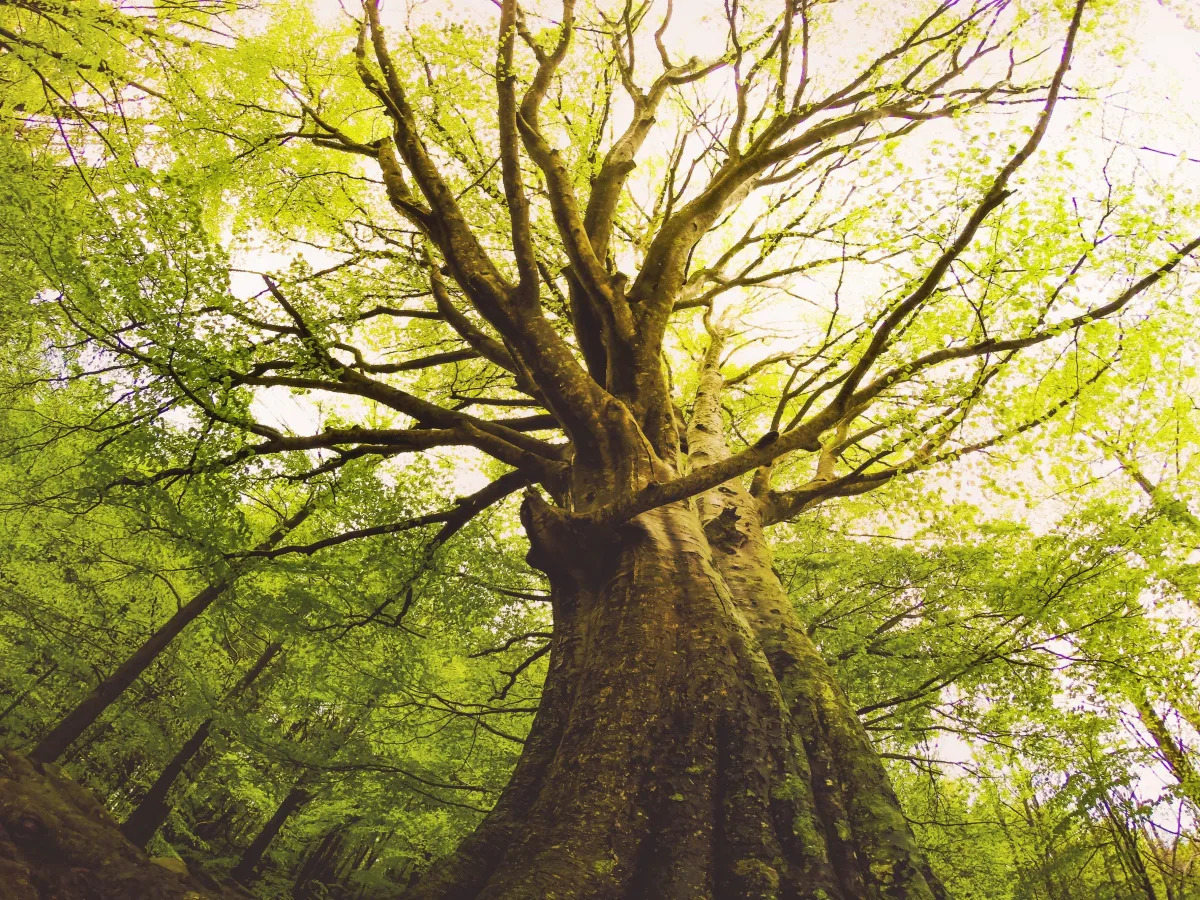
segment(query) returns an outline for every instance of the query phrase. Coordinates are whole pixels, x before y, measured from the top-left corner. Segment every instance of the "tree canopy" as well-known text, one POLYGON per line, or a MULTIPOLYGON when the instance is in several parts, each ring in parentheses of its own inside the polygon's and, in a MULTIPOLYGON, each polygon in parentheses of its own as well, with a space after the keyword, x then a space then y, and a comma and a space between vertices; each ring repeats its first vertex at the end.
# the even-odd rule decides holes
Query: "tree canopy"
MULTIPOLYGON (((709 2, 357 2, 14 0, 0 3, 0 518, 0 737, 5 747, 76 774, 138 847, 187 861, 212 891, 248 890, 261 897, 849 897, 1182 898, 1200 896, 1200 766, 1194 329, 1200 226, 1193 78, 1200 37, 1179 5, 1088 0, 728 0, 709 2), (1146 33, 1174 40, 1163 71, 1145 71, 1146 33)), ((69 889, 24 873, 34 897, 69 889)))

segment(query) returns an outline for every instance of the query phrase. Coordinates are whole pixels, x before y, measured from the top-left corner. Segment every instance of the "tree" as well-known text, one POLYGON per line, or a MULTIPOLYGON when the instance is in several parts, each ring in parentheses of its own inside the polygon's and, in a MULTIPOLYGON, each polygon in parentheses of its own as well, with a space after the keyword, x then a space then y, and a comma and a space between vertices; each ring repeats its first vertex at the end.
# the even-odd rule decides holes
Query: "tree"
MULTIPOLYGON (((59 758, 67 749, 146 669, 172 640, 222 596, 239 573, 227 573, 197 593, 178 609, 172 617, 160 627, 49 732, 31 752, 31 758, 39 762, 52 762, 59 758)), ((309 507, 301 507, 254 548, 260 552, 272 549, 312 511, 309 507)))
POLYGON ((725 4, 713 56, 683 60, 670 4, 585 8, 567 0, 551 25, 505 0, 489 32, 462 26, 435 29, 410 19, 399 42, 373 1, 345 33, 320 35, 296 13, 260 33, 190 52, 191 66, 166 72, 143 105, 163 126, 162 149, 190 147, 149 190, 120 168, 96 174, 129 191, 99 197, 104 239, 83 231, 67 267, 60 248, 34 248, 32 265, 50 293, 44 320, 69 373, 128 388, 134 399, 110 412, 117 432, 128 407, 182 411, 199 423, 188 463, 139 472, 125 487, 237 468, 304 481, 363 458, 470 448, 494 460, 486 507, 525 487, 521 515, 533 564, 549 578, 554 619, 546 684, 523 754, 501 799, 460 849, 417 882, 413 897, 940 897, 946 894, 923 856, 868 735, 776 577, 765 529, 817 507, 1031 432, 1103 387, 1125 344, 1200 245, 1179 209, 1157 207, 1153 219, 1118 190, 1085 202, 1015 200, 1026 172, 1065 179, 1042 152, 1083 28, 1105 5, 1077 0, 1061 22, 1054 5, 991 0, 921 4, 878 36, 888 44, 859 62, 837 57, 837 3, 725 4), (232 291, 229 262, 208 237, 221 215, 201 205, 226 193, 238 197, 238 217, 293 245, 317 243, 327 261, 261 274, 261 292, 232 291), (896 204, 903 146, 933 121, 958 128, 975 156, 933 157, 919 217, 877 217, 874 204, 896 204), (754 305, 817 296, 791 333, 755 358, 735 342, 754 327, 754 305), (278 387, 338 401, 313 434, 270 423, 256 401, 278 387), (987 138, 971 124, 1010 105, 1029 131, 987 138), (1041 64, 1049 33, 1060 33, 1050 72, 1041 64), (268 70, 265 47, 288 60, 268 70))
MULTIPOLYGON (((162 825, 170 811, 168 798, 175 783, 185 772, 191 780, 206 761, 203 754, 213 728, 213 718, 204 720, 174 755, 134 810, 121 825, 122 834, 136 846, 144 846, 162 825)), ((263 672, 283 647, 277 642, 268 645, 256 661, 224 698, 225 701, 236 700, 263 672)))

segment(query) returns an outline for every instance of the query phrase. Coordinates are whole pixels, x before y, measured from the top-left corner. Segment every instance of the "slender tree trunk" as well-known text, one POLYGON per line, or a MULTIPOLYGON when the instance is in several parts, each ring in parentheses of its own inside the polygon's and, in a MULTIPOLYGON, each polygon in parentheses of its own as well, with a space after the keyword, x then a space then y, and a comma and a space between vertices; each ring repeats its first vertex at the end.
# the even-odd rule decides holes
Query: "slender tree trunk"
MULTIPOLYGON (((225 575, 200 591, 159 628, 50 731, 31 751, 30 757, 39 762, 52 762, 59 758, 150 665, 161 652, 192 622, 211 606, 236 580, 243 570, 233 565, 225 575)), ((289 532, 309 515, 311 508, 306 507, 282 524, 256 547, 253 552, 262 552, 273 547, 289 532)))
POLYGON ((307 802, 310 796, 303 777, 289 792, 266 823, 243 853, 238 863, 231 872, 233 878, 244 883, 250 883, 255 879, 258 868, 267 849, 291 816, 307 802))
POLYGON ((156 631, 56 725, 37 745, 30 754, 33 759, 42 762, 52 762, 62 755, 67 749, 149 666, 182 630, 208 608, 233 582, 227 576, 200 591, 156 631))
MULTIPOLYGON (((231 873, 234 878, 245 883, 251 882, 256 876, 257 869, 267 849, 291 816, 312 798, 314 782, 320 777, 314 770, 308 769, 302 773, 270 819, 244 851, 240 860, 231 873)), ((321 752, 322 759, 331 763, 359 726, 371 713, 373 706, 369 704, 352 719, 329 722, 329 732, 335 739, 321 752)), ((311 720, 305 719, 298 723, 290 736, 307 734, 311 720)))
POLYGON ((327 831, 318 843, 305 856, 293 882, 292 893, 294 898, 309 898, 317 889, 314 883, 319 883, 322 888, 327 888, 334 879, 336 867, 336 859, 344 839, 344 826, 338 825, 327 831))
MULTIPOLYGON (((1029 881, 1031 877, 1030 872, 1045 876, 1044 873, 1036 861, 1031 865, 1026 859, 1028 855, 1026 845, 1032 843, 1035 857, 1038 853, 1037 841, 1032 838, 1032 828, 1018 837, 1013 834, 1014 830, 1004 814, 1005 804, 998 793, 994 793, 991 801, 1001 830, 1004 834, 1009 853, 1010 868, 1022 882, 1029 881)), ((1027 885, 1033 900, 1040 900, 1040 893, 1036 884, 1031 882, 1027 885)), ((1055 900, 1051 884, 1047 885, 1047 895, 1050 900, 1055 900)))
MULTIPOLYGON (((562 517, 531 495, 521 512, 531 543, 530 561, 550 575, 555 623, 549 672, 538 713, 512 781, 491 813, 455 854, 428 872, 406 897, 507 900, 552 897, 562 900, 787 898, 797 900, 930 900, 947 896, 924 862, 866 733, 802 627, 772 570, 754 499, 732 483, 701 502, 663 506, 614 529, 576 534, 562 517)), ((576 461, 571 492, 585 503, 603 502, 660 463, 636 457, 636 436, 630 436, 624 458, 600 447, 603 464, 590 469, 576 461)), ((619 419, 612 427, 614 445, 621 435, 619 419)), ((693 460, 706 451, 692 443, 693 460)))
MULTIPOLYGON (((214 720, 210 718, 202 722, 174 756, 120 828, 126 838, 138 846, 144 846, 167 819, 172 808, 168 800, 172 788, 186 769, 193 780, 202 767, 193 764, 201 750, 208 743, 214 720)), ((268 645, 256 661, 224 698, 226 703, 234 699, 253 684, 282 649, 282 644, 276 642, 268 645)))
POLYGON ((1151 736, 1159 751, 1159 755, 1179 784, 1181 793, 1192 803, 1196 810, 1200 810, 1200 775, 1188 753, 1171 732, 1166 723, 1154 708, 1145 692, 1139 689, 1130 693, 1130 698, 1138 713, 1140 720, 1151 736))
POLYGON ((342 882, 346 877, 351 872, 367 858, 371 848, 354 848, 350 853, 346 853, 346 839, 350 829, 361 817, 355 816, 330 828, 305 856, 293 882, 292 894, 295 900, 328 896, 330 889, 342 882))
POLYGON ((1054 832, 1047 824, 1041 810, 1032 782, 1027 778, 1023 789, 1022 804, 1031 833, 1031 839, 1037 855, 1037 871, 1041 877, 1048 900, 1069 900, 1069 896, 1054 876, 1055 866, 1055 849, 1053 844, 1054 832))
POLYGON ((1131 886, 1135 886, 1147 900, 1160 900, 1141 853, 1137 831, 1130 827, 1123 814, 1113 806, 1107 795, 1102 803, 1118 854, 1128 874, 1131 886))
POLYGON ((121 830, 127 839, 139 847, 145 846, 169 816, 171 807, 167 801, 170 791, 185 768, 195 757, 208 740, 213 722, 211 718, 201 723, 190 737, 177 752, 133 811, 121 825, 121 830))
POLYGON ((1162 885, 1166 896, 1166 900, 1179 900, 1179 893, 1174 883, 1175 874, 1174 854, 1161 837, 1147 824, 1143 824, 1138 830, 1142 840, 1146 845, 1149 858, 1153 865, 1154 871, 1162 885))

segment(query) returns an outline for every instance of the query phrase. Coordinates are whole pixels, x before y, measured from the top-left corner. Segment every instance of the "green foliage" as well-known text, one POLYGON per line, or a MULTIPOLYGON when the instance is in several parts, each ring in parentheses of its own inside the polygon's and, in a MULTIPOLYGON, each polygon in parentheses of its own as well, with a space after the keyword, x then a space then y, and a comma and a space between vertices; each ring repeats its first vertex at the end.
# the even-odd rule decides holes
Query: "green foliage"
MULTIPOLYGON (((233 586, 181 634, 75 744, 66 763, 122 819, 199 727, 211 720, 210 737, 178 785, 150 849, 225 875, 297 787, 304 797, 266 853, 256 888, 262 896, 392 896, 487 813, 511 771, 540 698, 551 619, 544 578, 528 566, 514 503, 499 501, 456 523, 462 499, 525 462, 474 433, 515 417, 532 450, 570 459, 561 423, 519 419, 549 407, 520 367, 496 363, 513 348, 380 184, 379 148, 396 126, 357 70, 355 21, 323 19, 309 4, 184 1, 127 9, 99 0, 0 4, 0 703, 0 740, 27 750, 196 593, 233 571, 233 586), (251 551, 301 508, 311 514, 268 552, 251 551), (267 646, 283 649, 251 687, 237 684, 267 646), (457 325, 430 293, 446 277, 457 325)), ((1158 171, 1096 123, 1113 110, 1088 96, 1115 64, 1118 3, 1096 4, 1088 21, 1077 114, 1042 146, 918 312, 897 328, 870 367, 880 390, 810 449, 773 461, 774 487, 806 497, 773 532, 778 575, 888 762, 906 811, 951 895, 968 900, 1200 898, 1198 569, 1195 269, 1172 270, 1120 310, 1075 323, 1144 278, 1192 234, 1200 204, 1183 158, 1158 171), (990 339, 1039 339, 921 369, 913 361, 990 339)), ((799 424, 869 352, 878 327, 926 278, 1024 135, 1003 117, 962 109, 914 144, 907 124, 811 155, 836 162, 740 195, 696 242, 660 359, 681 418, 689 417, 713 320, 734 333, 723 406, 734 452, 799 424)), ((516 278, 511 219, 499 165, 494 24, 437 13, 388 23, 399 81, 448 189, 502 276, 516 278)), ((649 147, 615 202, 614 239, 603 262, 614 285, 635 278, 659 229, 731 152, 717 136, 735 114, 734 46, 716 49, 716 88, 680 83, 657 110, 649 147)), ((541 113, 569 185, 586 195, 628 113, 619 85, 648 64, 624 57, 619 33, 591 5, 541 113)), ((549 332, 578 352, 569 265, 544 178, 523 158, 549 332)), ((916 2, 844 51, 839 34, 878 4, 810 4, 826 88, 935 6, 916 2)), ((1073 4, 1022 1, 1007 11, 1024 82, 1007 85, 1018 110, 1047 78, 1038 61, 1073 4)), ((928 50, 919 42, 865 79, 858 102, 886 103, 928 50)), ((740 13, 747 35, 766 34, 775 13, 752 4, 740 13)), ((531 42, 551 48, 561 26, 531 17, 531 42)), ((776 871, 758 863, 738 874, 771 889, 776 871)), ((512 64, 523 85, 537 68, 532 49, 512 64)), ((954 39, 959 50, 984 35, 982 17, 954 39)), ((744 125, 745 141, 762 136, 766 115, 744 125)), ((779 77, 779 61, 763 56, 755 70, 779 77)))
POLYGON ((938 871, 955 897, 985 898, 1198 896, 1200 887, 1193 865, 1198 794, 1172 769, 1146 715, 1159 717, 1184 756, 1194 758, 1197 698, 1196 613, 1174 582, 1172 554, 1180 533, 1170 519, 1152 510, 1130 517, 1107 501, 1082 506, 1041 534, 1013 522, 993 522, 966 505, 910 536, 863 535, 841 518, 814 518, 794 526, 781 542, 777 565, 801 612, 891 765, 894 782, 938 871))

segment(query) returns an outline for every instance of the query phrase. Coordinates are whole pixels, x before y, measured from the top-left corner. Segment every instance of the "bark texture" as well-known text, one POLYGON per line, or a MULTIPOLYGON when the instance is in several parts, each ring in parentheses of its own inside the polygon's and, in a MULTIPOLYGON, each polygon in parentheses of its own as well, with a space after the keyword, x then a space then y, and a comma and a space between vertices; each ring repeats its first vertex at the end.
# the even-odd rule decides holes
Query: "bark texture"
MULTIPOLYGON (((828 856, 820 874, 847 897, 891 896, 906 897, 945 897, 945 893, 921 855, 882 764, 849 701, 811 639, 775 573, 758 503, 740 480, 732 480, 703 496, 700 503, 702 520, 718 567, 768 660, 781 691, 795 732, 803 744, 813 802, 810 826, 821 835, 828 856)), ((717 363, 724 341, 715 332, 704 363, 688 441, 692 462, 710 465, 728 456, 719 404, 724 386, 717 363)))
POLYGON ((115 822, 85 790, 52 765, 39 765, 17 754, 0 752, 0 897, 8 900, 191 900, 244 897, 249 895, 188 873, 177 860, 153 860, 121 837, 115 822))
MULTIPOLYGON (((945 895, 917 848, 884 771, 851 707, 807 635, 773 572, 754 497, 733 482, 694 502, 664 505, 615 528, 576 533, 567 519, 533 496, 526 500, 522 515, 532 546, 530 561, 548 573, 552 586, 555 630, 545 694, 512 782, 490 815, 454 855, 438 864, 406 897, 505 900, 589 898, 856 900, 860 898, 941 898, 945 895)), ((666 465, 651 454, 638 458, 630 439, 624 459, 611 459, 620 444, 620 428, 595 469, 576 463, 571 494, 599 504, 666 465)), ((706 444, 706 411, 698 403, 689 440, 693 463, 721 452, 718 428, 706 444)))

